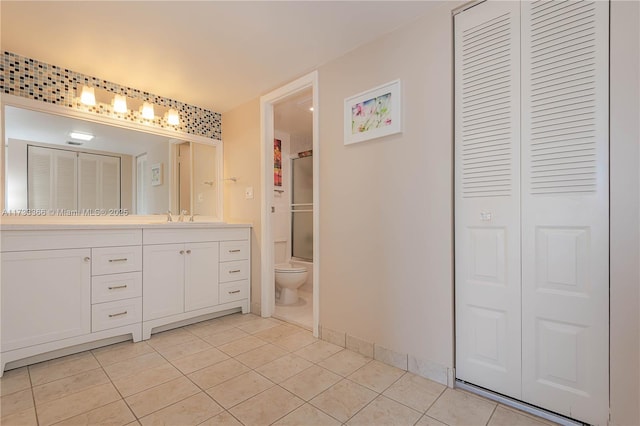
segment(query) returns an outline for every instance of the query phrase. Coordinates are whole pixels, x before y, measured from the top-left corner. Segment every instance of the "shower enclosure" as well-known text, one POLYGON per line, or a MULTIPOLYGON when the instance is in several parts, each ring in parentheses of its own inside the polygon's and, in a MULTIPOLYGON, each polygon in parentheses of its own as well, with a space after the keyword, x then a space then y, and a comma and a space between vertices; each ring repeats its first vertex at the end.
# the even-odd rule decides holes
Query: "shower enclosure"
POLYGON ((313 257, 313 163, 312 156, 306 156, 291 159, 292 178, 291 213, 291 257, 303 260, 312 261, 313 257))

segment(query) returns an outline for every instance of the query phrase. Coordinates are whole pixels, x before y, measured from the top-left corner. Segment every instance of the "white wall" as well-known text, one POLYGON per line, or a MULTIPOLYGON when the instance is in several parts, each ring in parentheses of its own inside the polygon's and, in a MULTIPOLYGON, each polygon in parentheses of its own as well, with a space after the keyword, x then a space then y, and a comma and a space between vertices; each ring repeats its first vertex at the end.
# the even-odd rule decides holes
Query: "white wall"
POLYGON ((320 234, 320 322, 323 328, 329 328, 417 358, 440 370, 453 367, 453 186, 452 20, 451 10, 458 2, 445 2, 435 5, 428 15, 321 67, 319 71, 320 131, 320 234), (347 97, 396 79, 401 79, 403 90, 403 134, 346 146, 343 142, 343 101, 347 97))
POLYGON ((640 2, 614 1, 611 5, 610 46, 610 218, 610 247, 610 384, 611 423, 617 425, 640 425, 640 223, 640 157, 640 52, 640 2))

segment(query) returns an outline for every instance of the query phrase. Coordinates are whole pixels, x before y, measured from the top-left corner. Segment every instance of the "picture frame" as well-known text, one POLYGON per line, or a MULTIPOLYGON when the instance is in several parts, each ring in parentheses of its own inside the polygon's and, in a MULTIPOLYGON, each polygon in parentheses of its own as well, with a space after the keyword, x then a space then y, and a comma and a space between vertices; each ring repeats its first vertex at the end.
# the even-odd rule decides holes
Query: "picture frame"
POLYGON ((283 183, 282 176, 282 143, 280 139, 274 139, 274 187, 278 187, 278 188, 282 187, 283 183))
POLYGON ((361 142, 394 134, 401 132, 401 83, 398 79, 344 99, 344 145, 361 142))
POLYGON ((153 164, 150 169, 151 171, 151 185, 153 186, 157 186, 162 185, 163 181, 163 164, 161 163, 156 163, 158 164, 153 164))

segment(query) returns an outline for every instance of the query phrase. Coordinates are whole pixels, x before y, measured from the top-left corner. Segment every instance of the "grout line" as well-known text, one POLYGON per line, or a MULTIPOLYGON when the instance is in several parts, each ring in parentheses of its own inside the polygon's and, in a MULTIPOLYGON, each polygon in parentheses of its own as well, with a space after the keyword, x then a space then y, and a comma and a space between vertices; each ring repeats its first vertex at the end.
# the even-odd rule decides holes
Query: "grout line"
POLYGON ((490 422, 492 418, 495 413, 496 409, 497 411, 498 404, 496 404, 493 408, 493 409, 490 416, 489 417, 486 422, 485 425, 488 425, 490 422))
POLYGON ((38 412, 35 400, 35 396, 33 388, 34 388, 31 376, 30 366, 26 366, 27 370, 27 375, 28 375, 31 393, 32 400, 33 404, 33 408, 36 420, 36 424, 39 425, 40 423, 38 417, 38 412))

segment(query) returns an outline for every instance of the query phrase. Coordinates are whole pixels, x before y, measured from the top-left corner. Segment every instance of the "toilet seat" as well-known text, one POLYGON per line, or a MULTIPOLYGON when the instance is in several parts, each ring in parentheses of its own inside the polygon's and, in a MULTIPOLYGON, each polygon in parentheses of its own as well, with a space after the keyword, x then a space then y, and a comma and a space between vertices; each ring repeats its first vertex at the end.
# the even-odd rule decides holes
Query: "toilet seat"
POLYGON ((304 266, 300 267, 293 266, 289 264, 279 264, 274 267, 275 272, 284 273, 297 273, 306 272, 307 270, 304 266))

